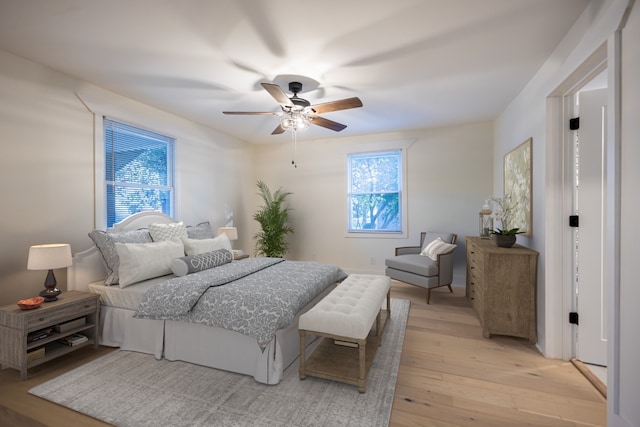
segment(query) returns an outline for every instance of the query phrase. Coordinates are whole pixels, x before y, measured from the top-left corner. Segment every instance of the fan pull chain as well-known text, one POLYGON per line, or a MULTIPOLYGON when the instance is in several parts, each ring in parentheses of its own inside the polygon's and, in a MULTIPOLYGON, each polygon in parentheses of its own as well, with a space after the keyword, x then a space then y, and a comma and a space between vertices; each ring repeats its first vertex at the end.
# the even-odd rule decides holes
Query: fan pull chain
POLYGON ((297 164, 295 161, 295 157, 297 146, 297 139, 296 130, 292 128, 292 160, 291 162, 293 166, 294 164, 294 168, 297 168, 297 164))

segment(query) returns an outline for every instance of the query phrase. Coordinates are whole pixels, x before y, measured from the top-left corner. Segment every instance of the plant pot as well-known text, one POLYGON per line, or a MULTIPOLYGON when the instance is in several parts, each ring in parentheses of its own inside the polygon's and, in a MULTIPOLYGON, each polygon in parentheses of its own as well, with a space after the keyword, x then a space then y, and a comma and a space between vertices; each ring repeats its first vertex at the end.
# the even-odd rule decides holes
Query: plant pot
POLYGON ((493 237, 496 246, 508 248, 513 246, 516 242, 516 235, 504 235, 494 234, 493 237))

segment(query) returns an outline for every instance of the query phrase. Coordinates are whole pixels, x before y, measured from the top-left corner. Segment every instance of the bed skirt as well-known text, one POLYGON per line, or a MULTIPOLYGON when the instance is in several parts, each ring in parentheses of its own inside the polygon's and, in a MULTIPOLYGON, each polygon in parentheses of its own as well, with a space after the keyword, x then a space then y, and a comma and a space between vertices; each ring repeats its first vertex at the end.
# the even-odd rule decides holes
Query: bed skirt
MULTIPOLYGON (((108 306, 101 306, 100 319, 100 344, 153 355, 157 359, 178 360, 252 376, 260 383, 269 384, 278 384, 281 380, 284 371, 300 354, 298 327, 299 316, 311 308, 335 287, 333 284, 302 309, 288 326, 277 331, 276 335, 262 351, 258 345, 256 339, 239 333, 221 328, 186 322, 132 318, 136 311, 108 306)), ((311 352, 319 343, 320 339, 308 339, 307 351, 311 352)))
POLYGON ((112 347, 119 347, 124 350, 135 351, 149 354, 153 354, 156 359, 161 359, 163 355, 164 335, 165 320, 138 319, 132 318, 136 310, 131 310, 102 305, 100 313, 100 333, 99 344, 112 347))

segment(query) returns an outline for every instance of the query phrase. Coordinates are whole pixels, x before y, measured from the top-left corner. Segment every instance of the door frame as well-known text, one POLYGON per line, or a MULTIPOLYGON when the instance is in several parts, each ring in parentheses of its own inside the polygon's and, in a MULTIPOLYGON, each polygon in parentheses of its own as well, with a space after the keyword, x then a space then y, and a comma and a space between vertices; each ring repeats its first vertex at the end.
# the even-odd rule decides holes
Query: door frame
MULTIPOLYGON (((545 214, 548 219, 545 223, 545 260, 546 266, 544 270, 546 287, 545 292, 545 315, 544 324, 547 340, 545 348, 547 357, 569 360, 575 353, 575 333, 568 321, 568 313, 572 311, 575 303, 572 275, 572 230, 568 225, 568 218, 572 213, 572 194, 571 174, 566 170, 568 150, 567 146, 573 137, 566 118, 571 116, 573 110, 572 96, 608 67, 608 54, 607 43, 603 43, 547 97, 545 152, 545 214)), ((609 98, 612 91, 609 84, 609 98)))

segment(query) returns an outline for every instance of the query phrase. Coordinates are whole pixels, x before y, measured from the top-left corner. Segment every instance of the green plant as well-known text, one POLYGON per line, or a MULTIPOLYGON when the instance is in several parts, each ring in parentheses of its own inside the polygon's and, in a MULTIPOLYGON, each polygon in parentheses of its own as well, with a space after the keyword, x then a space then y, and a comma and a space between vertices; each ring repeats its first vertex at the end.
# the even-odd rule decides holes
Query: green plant
POLYGON ((293 193, 287 192, 283 192, 281 188, 272 193, 264 182, 258 180, 257 185, 259 193, 265 204, 259 208, 253 215, 253 219, 260 223, 261 230, 252 237, 256 242, 255 255, 261 255, 269 257, 283 257, 288 249, 287 234, 293 233, 293 228, 288 223, 290 208, 284 206, 287 197, 293 193))
POLYGON ((490 231, 490 234, 500 235, 511 236, 515 236, 515 235, 524 233, 523 231, 519 231, 519 228, 514 228, 506 230, 503 230, 499 228, 490 231))

